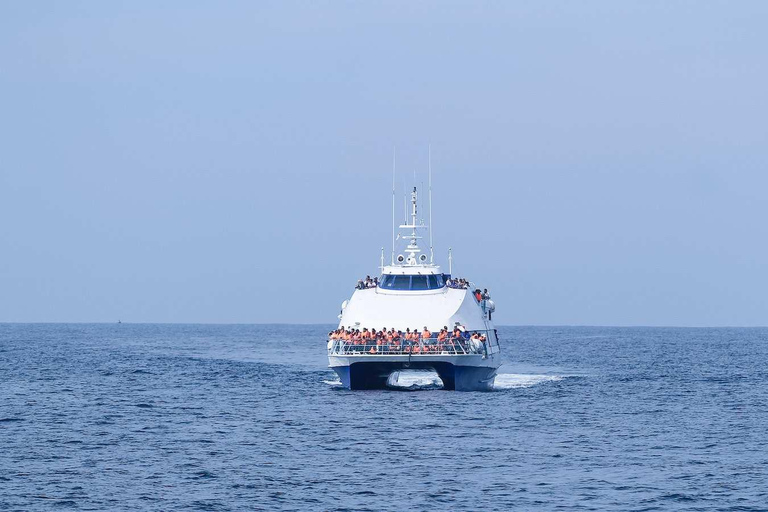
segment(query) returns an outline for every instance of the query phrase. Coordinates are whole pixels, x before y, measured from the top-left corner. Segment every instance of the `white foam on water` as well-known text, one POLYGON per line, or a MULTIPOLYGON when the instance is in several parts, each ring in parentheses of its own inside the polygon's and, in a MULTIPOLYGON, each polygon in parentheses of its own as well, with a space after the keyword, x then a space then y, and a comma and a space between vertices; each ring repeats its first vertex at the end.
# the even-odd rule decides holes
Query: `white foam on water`
POLYGON ((439 376, 435 371, 425 370, 400 370, 391 373, 387 381, 387 386, 391 388, 400 389, 416 390, 423 389, 438 389, 443 387, 443 383, 439 376))
POLYGON ((501 390, 531 387, 540 384, 548 382, 554 382, 562 380, 565 377, 556 375, 516 374, 501 373, 496 375, 493 387, 496 390, 501 390))
MULTIPOLYGON (((387 386, 394 389, 419 390, 439 389, 443 387, 443 383, 436 372, 427 370, 400 370, 394 372, 388 377, 387 386)), ((532 374, 517 374, 501 373, 496 375, 493 386, 493 390, 504 390, 530 387, 549 382, 555 382, 563 380, 564 376, 558 375, 532 374)), ((321 381, 330 386, 342 386, 340 379, 330 380, 321 381)))

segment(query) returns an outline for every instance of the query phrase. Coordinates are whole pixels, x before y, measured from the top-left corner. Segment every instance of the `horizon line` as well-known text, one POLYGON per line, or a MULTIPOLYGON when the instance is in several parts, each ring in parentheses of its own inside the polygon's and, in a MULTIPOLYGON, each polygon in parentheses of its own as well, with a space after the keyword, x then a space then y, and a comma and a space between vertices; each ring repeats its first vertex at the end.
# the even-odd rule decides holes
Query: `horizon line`
MULTIPOLYGON (((0 325, 124 325, 199 325, 222 326, 326 326, 338 325, 334 323, 296 322, 292 323, 284 322, 129 322, 97 322, 75 321, 38 321, 30 322, 8 321, 0 321, 0 325)), ((649 325, 633 324, 516 324, 499 324, 496 328, 523 328, 527 327, 546 328, 564 328, 568 327, 585 328, 643 328, 694 329, 755 329, 768 328, 768 325, 669 325, 653 324, 649 325)))

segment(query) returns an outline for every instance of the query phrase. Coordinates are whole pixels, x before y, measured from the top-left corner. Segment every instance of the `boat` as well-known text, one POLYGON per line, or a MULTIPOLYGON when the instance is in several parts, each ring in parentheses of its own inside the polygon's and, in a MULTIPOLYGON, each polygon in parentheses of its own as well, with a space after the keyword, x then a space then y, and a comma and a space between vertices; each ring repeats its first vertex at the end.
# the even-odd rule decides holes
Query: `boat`
MULTIPOLYGON (((342 303, 338 327, 329 333, 327 344, 329 366, 338 376, 343 387, 353 390, 383 389, 403 370, 432 370, 438 374, 444 390, 469 391, 491 391, 497 370, 501 363, 501 352, 497 331, 492 321, 495 303, 469 280, 452 277, 453 257, 449 249, 449 272, 444 272, 435 264, 430 226, 418 221, 418 189, 414 186, 411 195, 410 220, 399 226, 400 234, 395 237, 393 184, 393 238, 391 260, 388 265, 384 265, 384 248, 381 253, 380 276, 359 280, 351 297, 342 303), (418 245, 424 238, 420 233, 429 230, 429 255, 418 245), (395 257, 396 239, 408 244, 395 257)), ((431 226, 431 170, 430 166, 429 221, 431 226)))

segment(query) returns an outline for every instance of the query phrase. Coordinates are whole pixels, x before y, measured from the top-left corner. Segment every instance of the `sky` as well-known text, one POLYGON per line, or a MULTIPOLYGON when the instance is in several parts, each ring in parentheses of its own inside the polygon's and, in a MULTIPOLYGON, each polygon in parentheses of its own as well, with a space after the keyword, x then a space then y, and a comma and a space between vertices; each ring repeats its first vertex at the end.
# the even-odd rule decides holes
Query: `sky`
POLYGON ((396 147, 399 214, 402 188, 427 181, 428 147, 432 147, 434 239, 437 263, 447 267, 447 248, 452 247, 455 273, 488 288, 497 306, 495 322, 504 325, 768 326, 768 3, 760 1, 289 2, 183 2, 5 2, 0 5, 0 322, 332 323, 360 276, 377 274, 381 247, 390 252, 392 155, 396 147))

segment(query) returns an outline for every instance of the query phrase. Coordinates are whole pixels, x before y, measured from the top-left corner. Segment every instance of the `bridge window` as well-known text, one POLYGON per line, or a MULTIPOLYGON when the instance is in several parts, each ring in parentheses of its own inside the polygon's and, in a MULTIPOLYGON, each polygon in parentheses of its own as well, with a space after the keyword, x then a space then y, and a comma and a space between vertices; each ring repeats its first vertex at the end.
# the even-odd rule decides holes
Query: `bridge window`
POLYGON ((410 287, 410 276, 404 275, 399 275, 394 277, 394 284, 392 288, 398 290, 408 290, 410 287))
POLYGON ((415 275, 411 277, 411 290, 424 290, 429 289, 428 285, 427 276, 421 275, 415 275))
POLYGON ((421 290, 438 289, 444 287, 444 282, 442 276, 436 275, 398 275, 384 274, 379 281, 379 286, 384 289, 391 290, 421 290))

